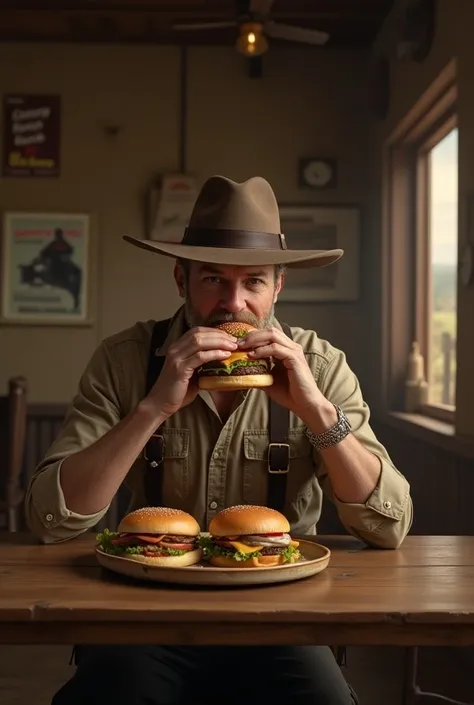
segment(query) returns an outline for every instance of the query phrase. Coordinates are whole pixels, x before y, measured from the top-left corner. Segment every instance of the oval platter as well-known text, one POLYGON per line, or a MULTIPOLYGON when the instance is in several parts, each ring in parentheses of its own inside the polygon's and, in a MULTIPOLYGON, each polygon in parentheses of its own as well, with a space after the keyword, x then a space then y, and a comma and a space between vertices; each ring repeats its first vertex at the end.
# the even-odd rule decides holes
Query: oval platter
POLYGON ((304 559, 292 564, 263 568, 221 568, 210 566, 203 562, 190 567, 174 567, 152 566, 137 562, 130 559, 105 553, 96 547, 95 551, 99 564, 105 568, 128 577, 162 583, 169 583, 189 585, 220 586, 230 586, 272 584, 296 580, 312 576, 325 570, 329 563, 330 557, 330 550, 324 546, 311 541, 299 540, 299 547, 304 559))

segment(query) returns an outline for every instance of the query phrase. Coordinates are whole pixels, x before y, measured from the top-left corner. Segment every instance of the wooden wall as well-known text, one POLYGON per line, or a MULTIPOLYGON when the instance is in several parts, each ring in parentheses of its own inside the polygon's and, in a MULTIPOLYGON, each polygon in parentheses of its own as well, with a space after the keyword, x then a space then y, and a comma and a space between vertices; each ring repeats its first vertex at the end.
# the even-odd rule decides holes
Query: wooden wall
POLYGON ((473 509, 474 489, 474 459, 465 456, 419 439, 387 424, 374 423, 373 427, 380 440, 386 447, 396 465, 409 481, 414 505, 414 521, 410 533, 430 535, 474 535, 474 513, 473 509))

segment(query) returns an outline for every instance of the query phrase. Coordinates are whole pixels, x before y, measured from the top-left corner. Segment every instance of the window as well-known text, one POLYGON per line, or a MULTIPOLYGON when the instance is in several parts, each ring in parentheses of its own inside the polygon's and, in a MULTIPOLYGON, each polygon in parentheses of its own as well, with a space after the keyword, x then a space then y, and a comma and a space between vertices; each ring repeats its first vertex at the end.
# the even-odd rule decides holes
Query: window
POLYGON ((456 400, 457 275, 458 229, 458 148, 456 63, 453 59, 385 141, 383 155, 383 220, 382 325, 383 403, 387 410, 408 410, 405 405, 405 385, 408 357, 413 342, 417 341, 424 358, 426 379, 428 383, 428 400, 416 408, 417 412, 453 423, 456 400))
POLYGON ((419 256, 427 259, 423 264, 427 274, 416 284, 423 289, 418 295, 425 297, 423 308, 425 320, 420 322, 425 332, 420 334, 426 367, 426 374, 429 387, 428 405, 455 407, 457 302, 458 196, 458 128, 453 126, 451 118, 437 133, 424 144, 418 154, 419 187, 417 194, 417 208, 425 211, 424 217, 418 217, 417 222, 426 224, 424 230, 417 236, 425 241, 418 250, 419 256))

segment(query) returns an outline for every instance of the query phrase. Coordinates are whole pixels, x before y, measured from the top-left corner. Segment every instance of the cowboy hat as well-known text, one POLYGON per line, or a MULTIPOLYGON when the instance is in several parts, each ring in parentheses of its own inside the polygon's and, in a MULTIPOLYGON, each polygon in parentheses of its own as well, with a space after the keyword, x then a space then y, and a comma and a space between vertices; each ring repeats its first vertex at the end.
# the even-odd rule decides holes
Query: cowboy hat
POLYGON ((124 240, 134 245, 166 256, 216 264, 253 265, 286 265, 290 267, 319 267, 328 265, 338 260, 343 254, 343 250, 288 250, 284 235, 280 231, 279 209, 275 195, 269 183, 261 177, 253 177, 242 183, 235 182, 225 177, 216 175, 209 178, 204 184, 197 198, 181 243, 158 240, 143 240, 125 234, 124 240))

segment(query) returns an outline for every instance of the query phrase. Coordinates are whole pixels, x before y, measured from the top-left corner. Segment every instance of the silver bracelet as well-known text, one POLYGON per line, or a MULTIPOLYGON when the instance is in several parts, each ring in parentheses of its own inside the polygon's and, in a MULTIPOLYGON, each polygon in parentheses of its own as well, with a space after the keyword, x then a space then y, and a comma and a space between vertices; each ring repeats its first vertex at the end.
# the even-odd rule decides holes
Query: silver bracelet
POLYGON ((338 444, 351 432, 351 426, 349 420, 340 407, 334 404, 338 417, 338 421, 332 427, 320 434, 315 434, 308 429, 305 432, 311 444, 318 450, 323 450, 338 444))

